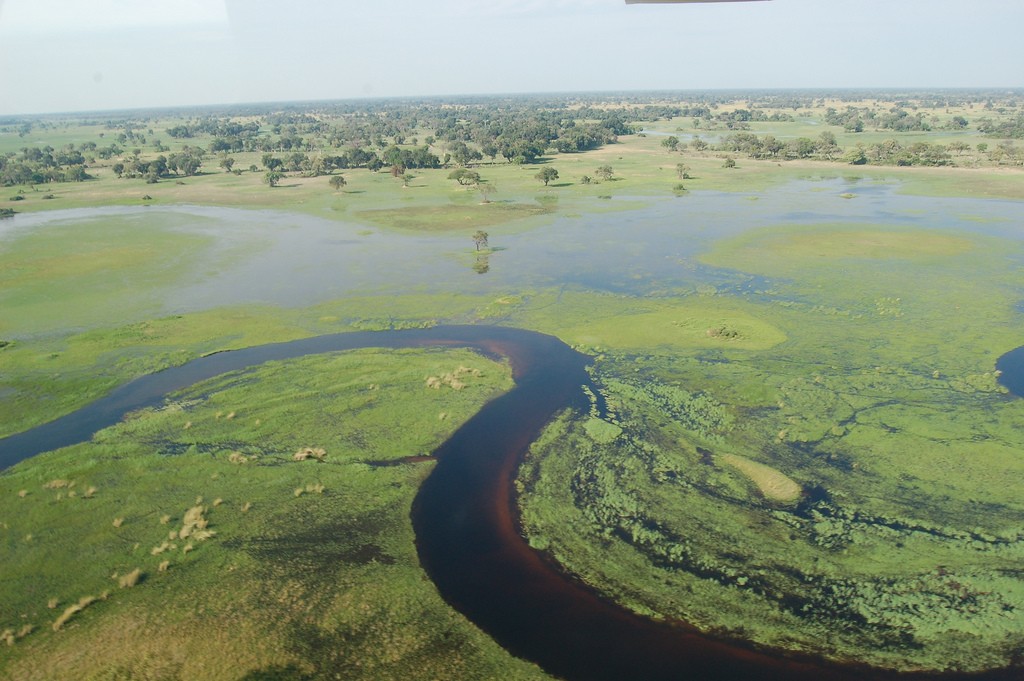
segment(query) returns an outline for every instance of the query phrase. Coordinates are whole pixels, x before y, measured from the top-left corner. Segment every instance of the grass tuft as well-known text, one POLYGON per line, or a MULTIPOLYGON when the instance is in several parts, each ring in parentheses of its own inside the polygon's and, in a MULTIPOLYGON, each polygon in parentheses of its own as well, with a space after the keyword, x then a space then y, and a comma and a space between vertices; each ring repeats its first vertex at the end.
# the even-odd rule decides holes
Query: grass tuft
POLYGON ((134 568, 136 569, 118 578, 119 588, 131 588, 138 584, 141 579, 143 574, 139 568, 134 568))
POLYGON ((93 596, 86 596, 81 598, 78 602, 66 608, 62 614, 53 622, 52 627, 53 631, 58 631, 70 620, 77 614, 100 599, 93 596))
POLYGON ((310 459, 315 459, 319 461, 324 461, 327 455, 326 450, 322 448, 312 448, 306 447, 295 452, 292 457, 294 461, 304 461, 310 459))

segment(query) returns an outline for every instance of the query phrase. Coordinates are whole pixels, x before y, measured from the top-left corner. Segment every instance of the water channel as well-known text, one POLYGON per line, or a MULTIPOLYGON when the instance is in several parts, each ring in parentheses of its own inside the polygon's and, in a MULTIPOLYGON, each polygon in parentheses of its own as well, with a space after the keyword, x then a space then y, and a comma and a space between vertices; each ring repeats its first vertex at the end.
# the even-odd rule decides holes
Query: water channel
MULTIPOLYGON (((159 403, 168 394, 213 376, 270 361, 364 347, 469 346, 487 354, 508 357, 516 383, 514 389, 487 404, 433 453, 439 462, 416 496, 412 515, 420 560, 444 598, 512 653, 535 662, 555 676, 578 681, 722 679, 809 680, 968 679, 1006 681, 1019 678, 1020 669, 997 670, 981 674, 898 674, 856 665, 844 665, 803 657, 756 650, 741 642, 704 636, 684 623, 658 622, 630 613, 563 574, 560 569, 526 544, 517 531, 512 479, 526 449, 559 410, 588 405, 580 388, 591 381, 585 369, 590 359, 553 337, 515 328, 478 326, 439 327, 428 329, 335 334, 214 354, 132 381, 84 408, 37 428, 0 440, 0 467, 6 468, 33 455, 88 439, 93 433, 120 420, 127 412, 159 403)), ((1024 379, 1023 347, 1000 361, 1004 384, 1019 387, 1024 379)))
MULTIPOLYGON (((436 451, 439 463, 418 494, 412 514, 421 562, 446 600, 512 652, 565 679, 846 679, 1020 679, 1020 669, 965 675, 898 674, 755 649, 743 642, 703 636, 682 623, 656 622, 631 614, 568 577, 523 541, 516 529, 511 480, 524 451, 558 410, 586 405, 580 386, 587 383, 586 358, 553 337, 505 327, 463 326, 388 332, 361 332, 318 337, 215 354, 130 382, 98 401, 36 429, 0 440, 0 470, 38 453, 86 440, 96 431, 117 422, 128 411, 158 404, 165 395, 216 375, 269 361, 364 347, 460 346, 510 358, 516 381, 515 389, 488 404, 436 451)), ((98 208, 24 215, 0 222, 0 244, 30 230, 87 228, 90 223, 114 219, 211 237, 215 247, 155 300, 147 316, 188 312, 228 305, 260 303, 297 307, 354 295, 462 292, 502 294, 527 287, 563 286, 636 295, 676 294, 704 284, 735 295, 752 295, 771 284, 746 274, 703 266, 694 257, 717 239, 759 227, 821 223, 880 224, 977 233, 1019 240, 1020 202, 902 196, 893 185, 839 178, 825 181, 801 182, 746 197, 702 191, 680 198, 654 200, 638 210, 553 219, 541 229, 510 230, 491 242, 500 248, 485 276, 475 273, 463 254, 471 245, 466 234, 421 237, 287 213, 189 206, 98 208)), ((1024 394, 1024 348, 999 359, 1000 382, 1016 395, 1024 394)), ((59 329, 21 329, 16 338, 59 329)))

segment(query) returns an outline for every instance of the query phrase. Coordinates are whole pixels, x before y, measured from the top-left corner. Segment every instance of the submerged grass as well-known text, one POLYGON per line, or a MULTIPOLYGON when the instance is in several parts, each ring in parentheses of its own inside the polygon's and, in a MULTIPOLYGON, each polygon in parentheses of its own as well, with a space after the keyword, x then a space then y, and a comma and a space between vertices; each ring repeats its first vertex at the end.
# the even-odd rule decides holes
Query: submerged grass
MULTIPOLYGON (((1019 344, 1019 244, 952 232, 823 225, 759 230, 715 245, 706 262, 775 278, 748 314, 770 320, 785 341, 757 347, 607 344, 595 370, 620 435, 595 439, 593 426, 566 418, 546 431, 519 474, 524 523, 531 542, 604 593, 642 613, 689 620, 701 628, 784 648, 907 670, 978 670, 1012 664, 1023 641, 1024 582, 1012 566, 1024 558, 1024 508, 1020 501, 1022 477, 1024 401, 1008 398, 992 371, 997 356, 1019 344)), ((624 323, 621 338, 637 333, 624 323)))
MULTIPOLYGON (((688 619, 701 628, 780 647, 907 669, 978 669, 1007 663, 1024 646, 1021 493, 1024 410, 995 383, 994 359, 1019 343, 1020 245, 970 234, 844 223, 762 229, 714 245, 702 262, 766 278, 752 295, 730 295, 707 287, 640 298, 565 287, 450 294, 354 295, 305 309, 248 306, 152 319, 160 297, 248 252, 215 253, 207 236, 176 232, 174 218, 158 215, 59 224, 0 243, 0 435, 19 431, 73 409, 131 378, 210 352, 337 331, 494 320, 546 331, 594 354, 611 416, 564 417, 545 432, 519 475, 528 539, 596 588, 642 613, 688 619)), ((94 441, 39 457, 0 476, 0 642, 0 674, 18 678, 299 678, 333 673, 348 678, 544 678, 535 668, 508 655, 441 601, 418 566, 408 514, 415 490, 432 465, 422 457, 493 393, 508 386, 507 369, 465 352, 370 352, 274 364, 209 382, 100 434, 94 441)), ((1000 169, 853 168, 839 164, 740 160, 733 170, 715 153, 668 153, 652 135, 626 137, 597 151, 547 157, 561 178, 545 189, 533 177, 538 167, 483 163, 475 169, 497 189, 490 204, 447 179, 448 169, 417 171, 408 188, 385 173, 346 171, 346 190, 333 192, 326 178, 287 177, 276 189, 263 185, 261 173, 212 173, 151 184, 115 178, 107 163, 89 169, 97 180, 27 192, 18 212, 98 205, 199 204, 282 209, 410 232, 466 231, 486 226, 511 231, 535 228, 554 217, 633 209, 674 193, 679 162, 691 167, 685 189, 737 192, 749 200, 795 179, 842 177, 899 183, 902 190, 926 195, 1024 198, 1024 173, 1000 169), (614 167, 612 179, 583 183, 603 164, 614 167)), ((60 130, 61 143, 91 139, 95 129, 60 130)), ((784 129, 794 136, 822 128, 800 123, 784 129)), ((663 121, 667 133, 691 121, 663 121)), ((242 153, 239 168, 260 161, 242 153)))
POLYGON ((204 251, 212 245, 213 237, 178 232, 169 216, 111 217, 53 224, 44 230, 30 230, 14 238, 0 239, 0 304, 5 312, 0 317, 0 338, 15 334, 39 334, 105 324, 127 317, 149 315, 158 306, 159 296, 177 283, 199 277, 204 251))
MULTIPOLYGON (((0 436, 17 432, 50 420, 88 402, 132 378, 183 363, 200 355, 262 343, 284 341, 306 336, 353 330, 375 330, 409 326, 430 326, 441 320, 470 322, 493 316, 492 308, 505 309, 491 297, 468 295, 410 295, 401 297, 381 296, 353 297, 308 308, 294 309, 254 306, 223 309, 146 320, 114 328, 99 328, 69 335, 49 335, 16 340, 0 348, 4 370, 0 377, 0 436)), ((145 289, 135 292, 144 296, 145 289)))
POLYGON ((379 226, 410 231, 428 232, 441 231, 461 231, 500 224, 514 220, 542 215, 551 212, 548 208, 534 204, 494 202, 478 205, 453 205, 421 206, 386 209, 376 209, 359 211, 354 215, 359 219, 379 226))

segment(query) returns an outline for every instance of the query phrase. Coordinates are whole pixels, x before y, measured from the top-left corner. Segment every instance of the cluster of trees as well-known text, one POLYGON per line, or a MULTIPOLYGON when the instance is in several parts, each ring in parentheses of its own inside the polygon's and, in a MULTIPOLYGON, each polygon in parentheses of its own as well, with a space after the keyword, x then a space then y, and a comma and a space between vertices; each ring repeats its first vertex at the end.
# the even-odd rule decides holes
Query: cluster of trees
POLYGON ((479 173, 465 168, 459 168, 448 174, 448 179, 456 180, 459 184, 464 186, 471 185, 478 185, 482 181, 479 173))
POLYGON ((827 160, 832 160, 838 157, 842 151, 838 146, 834 134, 829 131, 823 131, 816 140, 803 137, 782 141, 771 135, 759 136, 746 132, 733 133, 725 137, 716 148, 721 151, 745 153, 752 158, 765 159, 801 159, 815 156, 827 160))
POLYGON ((830 107, 825 112, 824 119, 826 123, 843 127, 846 132, 862 132, 867 126, 881 130, 892 130, 897 132, 928 131, 938 127, 951 130, 961 130, 966 128, 970 122, 965 117, 958 115, 953 116, 943 124, 939 125, 939 118, 932 116, 926 117, 923 112, 910 113, 900 106, 894 107, 883 113, 866 107, 847 106, 842 112, 830 107))
POLYGON ((261 159, 264 168, 271 171, 281 172, 285 171, 300 172, 307 176, 313 177, 330 174, 337 169, 366 168, 375 172, 387 167, 400 169, 403 173, 406 169, 421 168, 437 168, 441 166, 440 159, 425 146, 412 149, 403 148, 393 145, 379 153, 358 148, 345 150, 338 154, 311 154, 297 151, 280 158, 272 153, 264 153, 261 159))
POLYGON ((85 166, 86 156, 72 144, 57 150, 49 146, 41 148, 31 147, 22 148, 19 152, 0 155, 0 185, 9 186, 24 184, 41 184, 53 182, 61 182, 82 181, 90 178, 85 166))
POLYGON ((176 176, 193 176, 197 174, 202 164, 205 153, 202 148, 186 146, 181 151, 165 156, 161 154, 154 159, 147 161, 142 161, 138 154, 133 154, 123 162, 113 164, 112 169, 119 177, 132 178, 144 177, 149 183, 155 183, 161 178, 167 177, 172 173, 176 176))
POLYGON ((214 137, 227 138, 250 137, 259 134, 260 126, 257 122, 251 121, 244 123, 230 119, 204 118, 189 123, 172 127, 167 129, 167 134, 175 138, 191 138, 201 134, 209 135, 214 137))
MULTIPOLYGON (((532 163, 550 148, 563 153, 586 151, 616 142, 619 135, 634 133, 621 112, 602 110, 570 111, 564 102, 542 106, 533 106, 527 99, 508 106, 482 106, 446 108, 431 120, 435 138, 443 145, 452 145, 452 159, 461 164, 456 154, 463 150, 460 144, 472 143, 479 149, 481 156, 488 156, 493 160, 499 155, 511 163, 532 163)), ((424 117, 431 118, 430 111, 424 113, 424 117)))
MULTIPOLYGON (((75 121, 80 125, 107 126, 98 133, 106 142, 22 150, 0 155, 0 185, 87 180, 87 168, 98 160, 113 160, 117 175, 156 181, 163 176, 197 174, 206 154, 217 154, 222 169, 235 173, 233 153, 262 153, 265 172, 299 172, 308 176, 329 175, 348 168, 387 169, 403 179, 407 169, 449 167, 470 168, 480 162, 534 163, 545 154, 582 152, 615 143, 620 135, 637 132, 636 123, 664 118, 690 117, 696 127, 729 129, 716 150, 765 159, 845 158, 848 162, 943 165, 969 148, 962 144, 901 146, 892 141, 842 151, 828 131, 816 138, 779 139, 749 133, 751 122, 794 120, 786 109, 823 109, 825 122, 855 133, 865 129, 915 131, 942 128, 960 131, 970 124, 962 115, 938 117, 936 107, 981 106, 991 118, 977 118, 976 127, 985 135, 1024 139, 1024 118, 1014 93, 889 93, 887 107, 855 105, 825 109, 834 102, 879 97, 877 92, 730 92, 682 93, 678 104, 666 104, 663 93, 655 97, 641 93, 592 96, 481 97, 440 100, 389 100, 332 103, 310 107, 306 104, 232 107, 231 111, 211 109, 166 128, 166 134, 178 141, 204 136, 205 151, 193 145, 174 154, 155 137, 158 120, 144 116, 114 120, 75 121), (147 139, 156 159, 142 160, 147 139)), ((0 119, 3 131, 26 134, 35 128, 59 127, 60 121, 0 119)), ((1020 158, 1012 144, 999 143, 991 151, 978 149, 997 163, 1020 158)), ((688 146, 673 135, 661 142, 671 152, 688 146)), ((709 148, 708 143, 696 137, 687 145, 696 152, 709 148)), ((464 175, 460 181, 480 187, 464 175)))
POLYGON ((875 165, 886 165, 909 166, 915 165, 934 166, 952 165, 952 159, 948 147, 944 145, 919 142, 906 146, 893 139, 889 139, 882 142, 867 146, 859 144, 844 153, 843 160, 854 165, 870 164, 875 165))
POLYGON ((871 145, 859 144, 850 149, 844 150, 837 145, 835 136, 830 131, 824 131, 814 140, 802 137, 783 142, 770 135, 759 137, 750 133, 735 133, 725 137, 717 147, 719 151, 746 153, 751 158, 784 160, 814 158, 829 160, 841 159, 845 162, 856 165, 868 164, 909 166, 915 165, 939 166, 952 164, 951 151, 963 152, 968 148, 966 144, 941 145, 918 142, 908 145, 903 145, 893 138, 871 145))
MULTIPOLYGON (((285 110, 246 118, 244 122, 214 117, 194 119, 167 129, 167 133, 178 140, 205 134, 215 137, 208 148, 212 152, 299 152, 323 154, 329 150, 345 149, 350 159, 337 167, 368 167, 372 169, 396 165, 411 168, 425 168, 452 163, 465 166, 489 157, 492 161, 500 155, 509 162, 531 163, 552 148, 564 153, 589 150, 616 141, 618 135, 634 132, 627 122, 631 114, 595 108, 571 112, 568 100, 535 101, 521 98, 406 102, 337 103, 312 111, 285 110), (426 146, 410 151, 407 146, 419 147, 418 135, 425 129, 434 132, 425 138, 426 146), (444 156, 438 159, 429 149, 436 145, 444 156), (381 160, 377 166, 371 154, 381 160), (401 152, 402 158, 392 157, 401 152)), ((630 112, 637 117, 640 107, 630 112)))
POLYGON ((998 122, 992 121, 986 118, 979 120, 977 126, 979 131, 984 134, 1003 138, 1024 139, 1024 114, 1018 114, 1015 118, 998 122))
MULTIPOLYGON (((610 165, 603 165, 594 170, 596 176, 605 181, 609 181, 613 179, 614 175, 614 171, 610 165)), ((588 175, 583 175, 580 180, 582 184, 591 184, 594 182, 594 178, 588 175)))

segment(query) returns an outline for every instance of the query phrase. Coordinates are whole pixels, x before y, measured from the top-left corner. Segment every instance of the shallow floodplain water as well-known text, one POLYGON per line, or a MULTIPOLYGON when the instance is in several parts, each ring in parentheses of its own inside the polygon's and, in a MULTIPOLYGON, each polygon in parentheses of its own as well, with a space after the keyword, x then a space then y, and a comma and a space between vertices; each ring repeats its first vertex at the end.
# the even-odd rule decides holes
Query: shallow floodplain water
MULTIPOLYGON (((408 293, 497 294, 549 289, 613 293, 619 314, 639 297, 661 297, 676 305, 682 295, 716 293, 715 307, 732 296, 763 304, 751 313, 784 329, 789 339, 768 351, 752 352, 723 341, 713 366, 692 351, 614 358, 599 366, 597 376, 616 380, 642 370, 649 383, 704 391, 736 415, 736 426, 723 441, 703 442, 670 418, 662 434, 639 419, 621 424, 659 453, 651 468, 614 468, 619 461, 646 461, 614 448, 594 477, 607 487, 588 491, 613 520, 617 499, 641 491, 638 506, 665 534, 617 549, 634 594, 642 612, 667 604, 658 589, 692 594, 681 610, 659 613, 690 620, 694 586, 680 577, 689 566, 685 539, 707 553, 700 569, 716 577, 695 580, 717 617, 724 612, 719 596, 750 598, 746 571, 763 565, 762 592, 791 587, 782 577, 798 569, 817 585, 806 598, 822 612, 876 618, 886 626, 916 627, 921 639, 941 650, 949 621, 933 603, 934 618, 917 617, 924 596, 948 599, 967 632, 980 618, 962 610, 952 583, 971 585, 1001 627, 1002 596, 1023 603, 1019 581, 993 573, 1024 550, 1024 539, 1014 534, 1021 513, 1014 449, 1024 450, 1014 427, 1024 416, 996 387, 992 372, 996 357, 1021 342, 1013 301, 1024 296, 1024 283, 1011 266, 1020 259, 1021 202, 909 197, 892 185, 849 179, 795 182, 763 193, 735 194, 700 192, 654 201, 644 208, 492 227, 489 269, 479 275, 469 233, 414 235, 284 213, 196 207, 117 208, 24 216, 0 224, 0 250, 31 230, 102 227, 108 219, 173 232, 214 240, 160 295, 149 316, 250 302, 298 307, 358 295, 401 296, 408 293), (763 269, 756 247, 777 245, 816 226, 858 236, 889 230, 927 237, 944 231, 978 237, 973 251, 943 259, 822 257, 806 250, 794 258, 780 250, 763 269), (768 461, 815 493, 798 509, 774 509, 726 468, 709 463, 720 448, 768 461), (754 235, 753 248, 715 250, 721 241, 754 235), (898 554, 896 540, 912 559, 890 567, 883 559, 898 554), (712 453, 697 457, 677 443, 689 441, 712 453), (851 590, 843 605, 826 597, 839 587, 851 590), (658 573, 652 565, 674 559, 679 565, 658 573), (662 584, 639 585, 644 569, 662 584), (656 486, 651 481, 668 469, 674 476, 656 486), (956 573, 967 557, 976 568, 956 573), (842 501, 819 505, 823 493, 842 501)), ((913 668, 917 661, 900 661, 900 643, 888 629, 875 659, 858 655, 859 633, 833 651, 796 646, 795 650, 846 657, 913 668)), ((509 319, 555 333, 565 328, 564 308, 509 319)), ((589 544, 562 563, 579 574, 595 575, 585 553, 607 538, 568 538, 589 544)), ((790 630, 805 615, 768 605, 773 614, 783 613, 782 638, 751 638, 765 645, 786 647, 790 630)), ((611 552, 605 552, 595 586, 619 600, 611 552)), ((641 411, 663 418, 656 405, 663 392, 646 397, 620 381, 620 401, 649 399, 641 411)), ((612 336, 630 319, 614 313, 604 329, 612 336)), ((537 521, 531 540, 560 539, 537 521)), ((753 628, 748 610, 733 610, 734 622, 753 628)), ((563 506, 556 516, 563 527, 574 510, 563 506)), ((583 435, 569 435, 565 443, 591 446, 583 435)), ((816 625, 831 636, 834 617, 816 625)), ((999 667, 1005 651, 998 648, 990 659, 999 667)), ((576 295, 587 313, 594 298, 576 295)), ((970 650, 952 662, 969 664, 970 650)), ((813 628, 806 638, 825 640, 813 628)))
MULTIPOLYGON (((717 239, 764 227, 832 222, 965 231, 1020 240, 1021 203, 1010 201, 924 198, 898 194, 898 186, 851 179, 797 182, 762 193, 693 192, 680 197, 652 200, 648 208, 550 219, 551 223, 521 231, 513 225, 492 228, 487 272, 480 274, 473 269, 476 259, 469 233, 412 235, 283 212, 192 206, 107 207, 19 215, 0 222, 0 254, 25 233, 57 229, 94 230, 114 221, 214 239, 213 246, 183 266, 177 280, 156 290, 148 316, 196 311, 226 305, 261 303, 298 307, 353 295, 399 295, 412 292, 495 293, 563 285, 635 295, 685 294, 711 285, 721 293, 749 293, 770 288, 772 283, 747 274, 705 266, 694 258, 717 239)), ((44 329, 14 329, 8 335, 30 334, 44 329)), ((64 328, 82 326, 78 319, 64 319, 64 328)), ((131 320, 114 317, 111 325, 131 320)))

